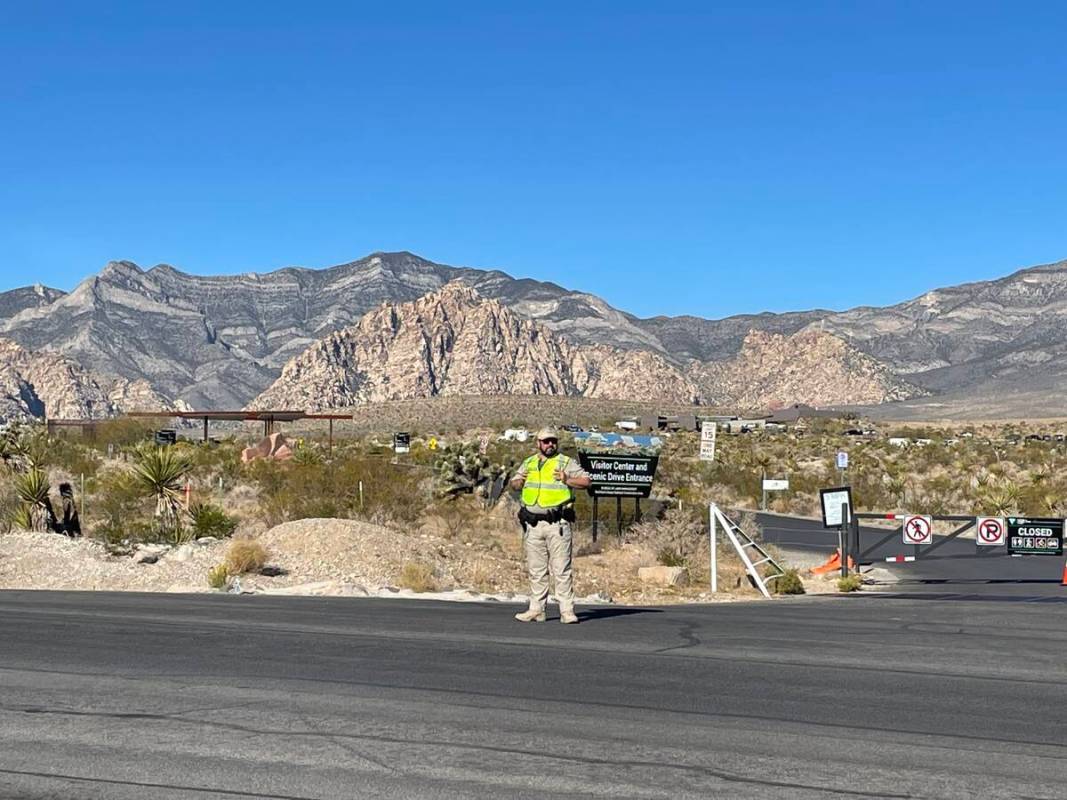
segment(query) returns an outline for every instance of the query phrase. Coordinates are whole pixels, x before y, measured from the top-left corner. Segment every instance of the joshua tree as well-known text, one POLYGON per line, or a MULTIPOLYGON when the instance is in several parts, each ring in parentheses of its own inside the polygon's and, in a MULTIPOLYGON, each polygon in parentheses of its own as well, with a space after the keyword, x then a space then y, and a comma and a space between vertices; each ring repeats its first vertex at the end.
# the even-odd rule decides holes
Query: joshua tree
POLYGON ((485 456, 480 454, 475 444, 454 444, 446 448, 435 461, 434 467, 435 479, 438 493, 443 496, 454 496, 464 493, 476 493, 489 503, 494 499, 492 489, 494 483, 499 482, 502 486, 514 465, 494 464, 485 456))
POLYGON ((191 462, 181 454, 178 448, 144 447, 136 452, 133 474, 137 482, 146 493, 156 499, 156 514, 161 534, 175 543, 179 543, 182 537, 181 510, 182 481, 192 468, 191 462))
POLYGON ((889 478, 886 482, 886 488, 894 498, 900 507, 904 507, 906 500, 907 480, 905 476, 899 475, 889 478))

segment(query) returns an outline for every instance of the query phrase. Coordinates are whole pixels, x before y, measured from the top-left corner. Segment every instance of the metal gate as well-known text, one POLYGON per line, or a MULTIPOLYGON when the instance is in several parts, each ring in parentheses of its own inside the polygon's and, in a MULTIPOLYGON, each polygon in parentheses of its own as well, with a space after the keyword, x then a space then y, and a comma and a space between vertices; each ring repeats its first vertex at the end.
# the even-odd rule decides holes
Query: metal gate
MULTIPOLYGON (((839 531, 841 556, 841 576, 848 576, 850 561, 858 567, 874 563, 871 559, 878 550, 895 538, 902 541, 903 527, 906 521, 920 516, 911 514, 857 512, 853 511, 848 522, 842 525, 839 531), (892 520, 902 523, 893 529, 884 532, 861 528, 860 520, 892 520)), ((920 558, 925 561, 947 544, 975 528, 980 517, 971 515, 924 515, 923 518, 936 522, 955 523, 950 533, 934 535, 930 531, 931 543, 907 545, 901 541, 900 547, 903 552, 896 556, 881 559, 890 562, 914 561, 920 558)), ((982 547, 976 543, 974 554, 961 557, 980 559, 998 558, 1012 555, 1005 545, 982 547)), ((958 554, 950 558, 961 558, 958 554)), ((941 557, 934 555, 934 560, 941 557)))

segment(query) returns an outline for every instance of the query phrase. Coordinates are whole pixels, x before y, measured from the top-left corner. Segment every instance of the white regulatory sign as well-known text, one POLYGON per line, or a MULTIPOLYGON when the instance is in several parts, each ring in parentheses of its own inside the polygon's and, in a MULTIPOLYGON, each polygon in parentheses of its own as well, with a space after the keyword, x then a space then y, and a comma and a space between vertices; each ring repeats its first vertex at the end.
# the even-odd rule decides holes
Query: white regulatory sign
POLYGON ((1004 518, 986 517, 978 517, 976 521, 975 536, 977 546, 1001 546, 1007 544, 1007 533, 1006 524, 1004 518))
POLYGON ((789 482, 788 479, 763 479, 762 486, 763 490, 768 491, 781 491, 788 490, 789 486, 789 482))
POLYGON ((849 457, 847 452, 841 451, 836 454, 836 465, 839 470, 847 469, 849 464, 849 457))
POLYGON ((700 460, 705 461, 715 461, 715 455, 716 437, 717 425, 714 421, 703 421, 701 427, 701 436, 699 456, 700 460))
POLYGON ((903 543, 915 545, 928 544, 932 542, 932 517, 923 515, 907 515, 904 519, 902 531, 903 531, 903 543))
POLYGON ((850 487, 835 487, 820 490, 820 498, 824 528, 830 528, 839 527, 842 523, 842 507, 845 507, 846 517, 844 521, 851 522, 851 494, 850 487))

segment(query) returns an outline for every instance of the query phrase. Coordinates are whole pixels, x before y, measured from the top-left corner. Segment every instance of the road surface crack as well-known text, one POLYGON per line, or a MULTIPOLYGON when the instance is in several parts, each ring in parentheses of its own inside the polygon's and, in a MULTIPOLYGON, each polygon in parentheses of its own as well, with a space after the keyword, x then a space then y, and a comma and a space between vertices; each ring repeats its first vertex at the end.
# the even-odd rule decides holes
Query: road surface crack
MULTIPOLYGON (((67 711, 58 709, 23 708, 5 710, 20 710, 26 713, 37 713, 76 716, 177 721, 234 731, 269 736, 322 738, 336 742, 340 739, 408 746, 433 747, 545 759, 552 761, 582 765, 612 767, 623 769, 658 769, 699 774, 729 783, 761 786, 785 789, 801 789, 849 797, 889 798, 893 800, 918 800, 919 795, 864 791, 758 778, 735 774, 705 766, 672 762, 621 760, 535 751, 512 747, 461 742, 438 741, 379 735, 314 731, 299 731, 255 728, 235 723, 179 719, 171 715, 140 713, 67 711)), ((229 792, 243 796, 256 796, 238 792, 229 792)), ((42 773, 40 777, 69 777, 65 776, 50 776, 42 773)), ((284 798, 284 800, 305 800, 302 798, 284 798)), ((203 788, 195 791, 209 791, 203 788)))

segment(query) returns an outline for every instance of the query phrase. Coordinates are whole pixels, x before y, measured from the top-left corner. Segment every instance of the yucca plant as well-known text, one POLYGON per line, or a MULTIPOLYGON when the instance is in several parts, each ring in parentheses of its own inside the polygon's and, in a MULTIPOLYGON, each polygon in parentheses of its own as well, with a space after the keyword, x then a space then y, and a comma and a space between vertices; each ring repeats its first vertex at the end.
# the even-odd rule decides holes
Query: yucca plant
POLYGON ((0 461, 13 473, 23 473, 33 470, 40 469, 44 466, 50 445, 47 435, 41 430, 23 425, 15 425, 0 435, 0 461))
POLYGON ((42 532, 55 529, 57 520, 49 497, 50 485, 47 474, 42 470, 34 468, 29 471, 15 475, 15 489, 21 504, 21 513, 17 514, 15 522, 17 526, 29 530, 42 532))
POLYGON ((315 447, 308 443, 301 442, 296 448, 293 453, 292 461, 297 464, 308 466, 315 466, 323 463, 324 459, 321 452, 315 447))
POLYGON ((142 447, 136 451, 133 472, 134 479, 144 492, 156 499, 156 515, 161 535, 177 545, 182 539, 181 497, 184 479, 193 467, 190 461, 175 447, 142 447))

